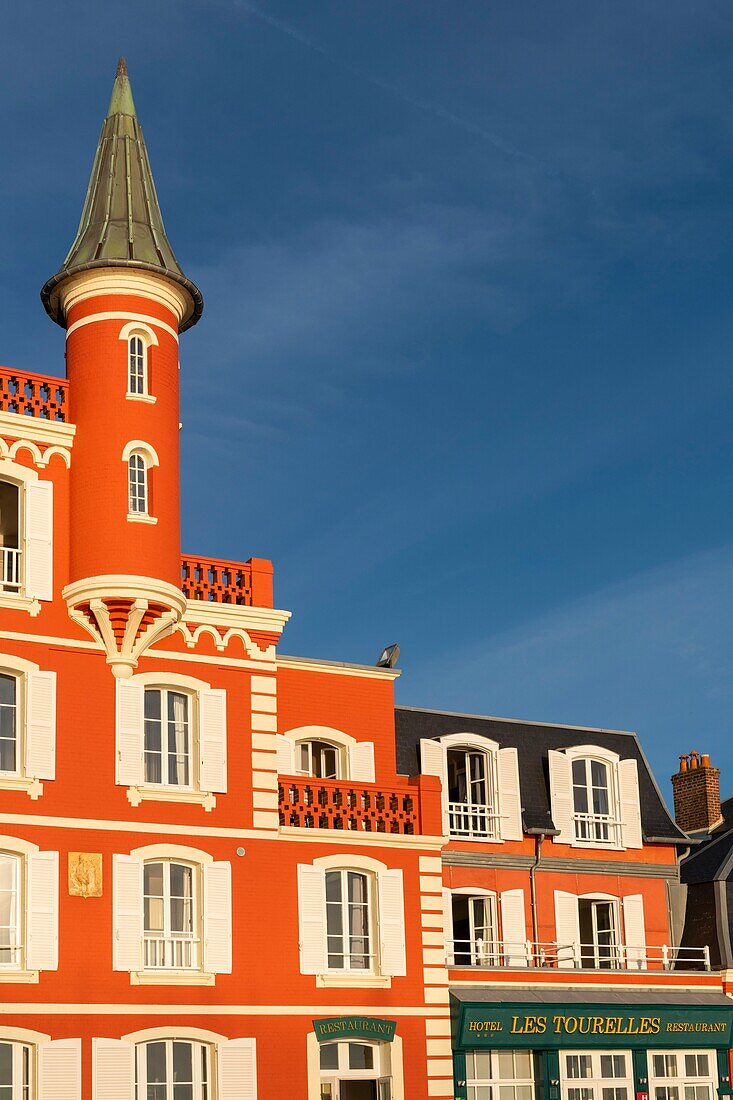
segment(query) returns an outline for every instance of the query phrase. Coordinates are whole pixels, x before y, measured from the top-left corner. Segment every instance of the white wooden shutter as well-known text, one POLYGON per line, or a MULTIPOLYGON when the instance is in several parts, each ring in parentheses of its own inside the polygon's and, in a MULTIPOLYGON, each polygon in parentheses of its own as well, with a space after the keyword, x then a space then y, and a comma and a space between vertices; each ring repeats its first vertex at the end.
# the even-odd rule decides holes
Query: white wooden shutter
POLYGON ((93 1038, 92 1043, 92 1090, 93 1100, 135 1100, 135 1049, 134 1044, 120 1040, 104 1038, 93 1038))
POLYGON ((618 776, 620 792, 620 805, 622 828, 622 840, 624 848, 642 848, 643 842, 640 809, 640 801, 637 763, 635 759, 621 760, 618 766, 618 776))
POLYGON ((551 803, 551 814, 554 826, 559 830, 559 835, 552 838, 554 842, 570 844, 574 842, 575 836, 573 815, 574 811, 571 762, 564 752, 549 750, 548 755, 551 803))
POLYGON ((500 749, 497 754, 498 760, 499 811, 501 815, 500 829, 502 840, 523 840, 521 805, 521 796, 517 749, 512 747, 500 749))
POLYGON ((281 775, 291 776, 295 774, 295 744, 292 739, 281 734, 275 735, 277 771, 281 775))
POLYGON ((231 863, 224 861, 203 864, 203 926, 204 936, 203 955, 204 969, 210 973, 232 973, 232 902, 231 863))
POLYGON ((48 602, 53 599, 53 482, 39 481, 25 483, 24 531, 24 591, 27 596, 48 602))
POLYGON ((391 869, 379 872, 378 879, 378 899, 381 973, 385 975, 404 976, 406 971, 405 919, 404 908, 403 873, 401 869, 391 869))
POLYGON ((58 927, 59 857, 57 851, 31 853, 27 858, 27 920, 26 967, 31 970, 58 970, 58 927))
POLYGON ((622 901, 624 929, 624 942, 626 946, 626 961, 628 969, 645 969, 647 964, 646 959, 646 944, 643 897, 640 893, 623 897, 622 901))
POLYGON ((38 1051, 38 1100, 81 1100, 81 1039, 63 1039, 40 1044, 38 1051))
POLYGON ((127 786, 135 786, 143 783, 144 724, 144 686, 134 680, 118 680, 116 682, 116 783, 127 786))
POLYGON ((447 888, 443 888, 442 892, 443 908, 443 921, 444 939, 446 951, 446 960, 448 965, 453 965, 453 961, 455 954, 455 950, 453 942, 454 937, 453 926, 453 895, 451 890, 447 888))
POLYGON ((420 739, 420 749, 421 773, 438 776, 441 780, 442 786, 442 797, 443 829, 444 835, 449 833, 447 763, 445 750, 441 742, 430 739, 420 739))
POLYGON ((257 1100, 256 1040, 252 1038, 238 1038, 221 1043, 218 1047, 218 1100, 257 1100))
POLYGON ((527 954, 527 937, 523 889, 515 889, 501 892, 500 902, 502 929, 502 949, 506 965, 515 967, 528 965, 527 954))
POLYGON ((369 742, 357 742, 349 749, 349 758, 350 780, 357 782, 375 782, 375 767, 374 744, 369 742))
POLYGON ((143 861, 135 857, 114 853, 113 858, 113 970, 136 972, 142 969, 143 911, 143 861))
POLYGON ((555 935, 558 948, 558 966, 562 968, 573 968, 579 959, 580 937, 578 899, 576 895, 567 892, 556 890, 554 894, 555 918, 555 935))
POLYGON ((203 689, 199 695, 200 789, 209 792, 227 792, 227 734, 226 711, 226 692, 222 689, 203 689))
POLYGON ((26 678, 26 736, 25 765, 26 775, 33 778, 55 780, 56 751, 56 673, 51 671, 30 671, 26 678))
POLYGON ((298 900, 300 972, 304 974, 322 974, 327 968, 326 946, 325 873, 321 868, 308 865, 298 865, 298 900))

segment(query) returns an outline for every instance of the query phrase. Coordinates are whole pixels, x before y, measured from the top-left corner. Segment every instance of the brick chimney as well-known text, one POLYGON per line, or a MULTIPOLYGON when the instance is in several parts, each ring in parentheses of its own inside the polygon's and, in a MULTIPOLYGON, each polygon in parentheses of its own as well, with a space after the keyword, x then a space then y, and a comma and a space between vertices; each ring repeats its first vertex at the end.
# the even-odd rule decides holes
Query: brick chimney
POLYGON ((678 825, 683 831, 688 832, 711 828, 721 820, 720 772, 718 768, 711 766, 709 755, 694 751, 680 756, 679 772, 671 777, 673 789, 675 818, 678 825))

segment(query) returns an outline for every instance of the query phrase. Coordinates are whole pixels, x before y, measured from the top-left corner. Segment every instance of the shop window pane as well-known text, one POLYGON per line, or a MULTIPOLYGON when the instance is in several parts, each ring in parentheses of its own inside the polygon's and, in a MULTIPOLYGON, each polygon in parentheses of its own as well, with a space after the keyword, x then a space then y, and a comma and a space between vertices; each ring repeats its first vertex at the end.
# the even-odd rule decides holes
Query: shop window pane
POLYGON ((708 1085, 699 1085, 686 1085, 684 1090, 685 1096, 685 1100, 709 1100, 710 1090, 708 1085))
POLYGON ((655 1054, 653 1057, 653 1066, 654 1076, 659 1077, 677 1077, 677 1055, 661 1055, 655 1054))
POLYGON ((497 1055, 498 1071, 498 1076, 500 1080, 514 1080, 515 1076, 514 1058, 512 1051, 499 1051, 497 1055))
POLYGON ((321 1100, 333 1100, 334 1093, 333 1092, 333 1085, 330 1083, 321 1083, 320 1092, 321 1100))
POLYGON ((581 1088, 568 1088, 568 1100, 593 1100, 593 1092, 592 1088, 585 1087, 581 1088))
POLYGON ((320 1046, 320 1068, 323 1070, 333 1070, 338 1069, 338 1044, 326 1044, 320 1046))
POLYGON ((490 1057, 489 1053, 476 1051, 467 1055, 467 1077, 471 1080, 482 1082, 491 1080, 491 1074, 490 1057))
POLYGON ((707 1054, 685 1054, 685 1076, 709 1076, 709 1059, 707 1054))
POLYGON ((602 1090, 602 1100, 628 1100, 627 1093, 627 1089, 624 1087, 604 1087, 602 1090))
POLYGON ((515 1078, 519 1080, 531 1080, 533 1075, 532 1070, 532 1057, 529 1051, 518 1051, 514 1053, 515 1063, 515 1078))
POLYGON ((517 1085, 515 1092, 516 1100, 533 1100, 533 1087, 530 1085, 517 1085))
POLYGON ((601 1055, 600 1061, 601 1069, 601 1077, 606 1078, 622 1078, 626 1076, 626 1057, 621 1053, 620 1055, 601 1055))
POLYGON ((349 1068, 355 1070, 360 1070, 373 1069, 374 1065, 374 1051, 373 1047, 363 1044, 350 1043, 348 1048, 349 1054, 349 1068))
POLYGON ((570 1055, 566 1056, 567 1076, 572 1079, 584 1078, 588 1078, 592 1075, 590 1055, 570 1055))
POLYGON ((515 1100, 515 1089, 513 1085, 502 1084, 498 1086, 495 1091, 498 1096, 498 1100, 515 1100))
POLYGON ((469 1100, 492 1100, 490 1086, 486 1085, 479 1085, 469 1087, 469 1100))

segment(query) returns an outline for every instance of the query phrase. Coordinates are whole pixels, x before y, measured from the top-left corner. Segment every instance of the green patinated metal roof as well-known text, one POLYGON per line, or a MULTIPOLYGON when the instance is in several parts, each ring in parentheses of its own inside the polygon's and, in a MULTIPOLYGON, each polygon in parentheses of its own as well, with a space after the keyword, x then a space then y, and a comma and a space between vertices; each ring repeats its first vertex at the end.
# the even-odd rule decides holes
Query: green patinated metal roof
POLYGON ((197 287, 186 278, 176 259, 165 231, 143 134, 136 112, 129 79, 124 59, 120 59, 107 115, 102 128, 79 226, 75 239, 60 269, 44 286, 41 292, 42 301, 52 319, 63 325, 64 321, 59 305, 57 288, 70 275, 89 268, 123 267, 153 271, 172 279, 187 291, 193 302, 192 314, 181 324, 182 330, 195 324, 202 312, 203 298, 197 287))

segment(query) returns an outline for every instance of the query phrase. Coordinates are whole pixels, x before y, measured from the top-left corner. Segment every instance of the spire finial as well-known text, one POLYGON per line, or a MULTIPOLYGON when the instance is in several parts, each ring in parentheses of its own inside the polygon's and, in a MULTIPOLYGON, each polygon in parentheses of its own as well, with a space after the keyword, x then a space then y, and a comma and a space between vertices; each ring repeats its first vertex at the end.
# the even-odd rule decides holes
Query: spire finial
POLYGON ((124 56, 121 56, 118 61, 116 77, 127 77, 128 73, 126 63, 124 56))
POLYGON ((120 57, 118 63, 110 102, 107 117, 117 114, 135 116, 136 114, 126 62, 124 57, 120 57))

